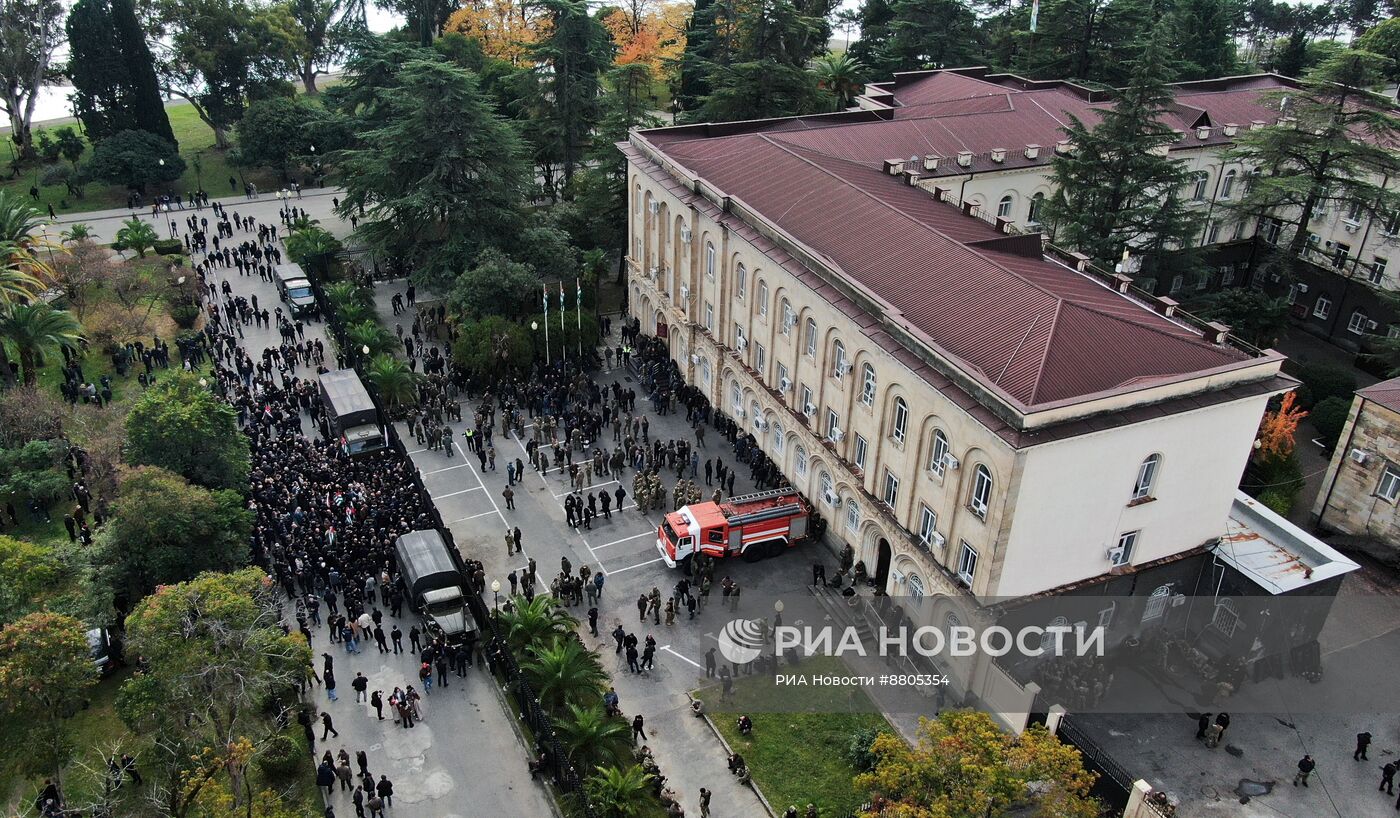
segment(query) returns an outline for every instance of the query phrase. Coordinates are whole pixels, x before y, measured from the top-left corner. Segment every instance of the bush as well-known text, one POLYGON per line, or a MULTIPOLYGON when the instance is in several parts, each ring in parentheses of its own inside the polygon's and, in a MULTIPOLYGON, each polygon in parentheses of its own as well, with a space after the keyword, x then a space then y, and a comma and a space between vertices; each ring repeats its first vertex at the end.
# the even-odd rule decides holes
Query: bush
POLYGON ((1300 368, 1298 375, 1304 386, 1299 392, 1298 398, 1300 406, 1307 409, 1331 397, 1343 398, 1349 403, 1357 387, 1355 375, 1350 369, 1322 364, 1307 364, 1300 368))
POLYGON ((189 304, 180 304, 171 308, 170 313, 171 317, 181 329, 190 329, 194 327, 197 322, 201 311, 197 305, 189 304))
POLYGON ((161 239, 153 243, 153 251, 160 255, 183 255, 184 251, 184 246, 182 241, 178 239, 161 239))
POLYGON ((847 751, 847 759, 854 768, 860 772, 868 772, 875 768, 876 759, 871 750, 872 745, 881 731, 873 727, 869 727, 853 732, 847 751))
POLYGON ((290 778, 299 772, 306 750, 302 749, 294 739, 284 735, 279 735, 270 740, 256 756, 257 765, 268 778, 280 781, 290 778))
POLYGON ((119 241, 113 241, 110 245, 111 249, 119 253, 124 251, 127 247, 123 242, 119 241))
POLYGON ((1285 517, 1290 513, 1295 501, 1296 494, 1285 488, 1271 488, 1260 493, 1256 499, 1271 510, 1285 517))
POLYGON ((1352 400, 1333 396, 1320 401, 1313 407, 1309 416, 1323 443, 1330 450, 1334 447, 1340 437, 1348 416, 1352 400))

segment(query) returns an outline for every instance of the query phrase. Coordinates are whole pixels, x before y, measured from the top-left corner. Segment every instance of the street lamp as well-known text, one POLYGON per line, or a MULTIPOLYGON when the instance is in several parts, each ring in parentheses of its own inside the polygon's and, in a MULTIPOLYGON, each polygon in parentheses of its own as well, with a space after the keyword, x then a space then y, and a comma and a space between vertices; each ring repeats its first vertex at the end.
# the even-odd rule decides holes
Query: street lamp
POLYGON ((501 585, 499 579, 493 579, 490 586, 493 593, 493 608, 498 616, 499 611, 498 604, 498 598, 501 585))
POLYGON ((538 321, 531 320, 530 327, 532 331, 532 350, 534 354, 534 358, 538 359, 538 331, 539 325, 538 321))

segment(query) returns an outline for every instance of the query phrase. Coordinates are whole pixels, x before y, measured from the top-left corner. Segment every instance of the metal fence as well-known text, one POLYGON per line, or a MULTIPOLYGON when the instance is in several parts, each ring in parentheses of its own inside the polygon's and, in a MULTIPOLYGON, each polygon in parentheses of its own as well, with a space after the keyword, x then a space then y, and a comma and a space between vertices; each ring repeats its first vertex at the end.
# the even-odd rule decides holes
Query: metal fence
POLYGON ((1124 798, 1131 792, 1135 778, 1094 741, 1076 724, 1071 716, 1067 715, 1061 718, 1056 733, 1059 738, 1077 748, 1091 767, 1102 775, 1102 779, 1113 784, 1122 791, 1124 798))

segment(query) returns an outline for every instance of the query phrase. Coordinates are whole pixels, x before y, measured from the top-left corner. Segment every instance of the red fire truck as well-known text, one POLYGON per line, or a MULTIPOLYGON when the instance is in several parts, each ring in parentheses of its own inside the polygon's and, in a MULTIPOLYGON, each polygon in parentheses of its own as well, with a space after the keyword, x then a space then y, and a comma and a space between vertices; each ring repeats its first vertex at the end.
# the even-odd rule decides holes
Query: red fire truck
POLYGON ((665 515, 658 529, 657 548, 668 567, 683 566, 697 551, 713 558, 740 556, 747 561, 754 562, 777 555, 808 537, 810 509, 797 492, 790 488, 739 496, 722 503, 706 502, 689 505, 665 515))

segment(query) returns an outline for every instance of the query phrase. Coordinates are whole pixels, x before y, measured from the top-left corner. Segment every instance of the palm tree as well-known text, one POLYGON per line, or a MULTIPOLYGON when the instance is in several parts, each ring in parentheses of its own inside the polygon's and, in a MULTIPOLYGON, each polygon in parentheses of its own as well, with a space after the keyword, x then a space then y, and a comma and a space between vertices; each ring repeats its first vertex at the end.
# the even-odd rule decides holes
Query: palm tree
POLYGON ((557 637, 550 646, 538 648, 533 656, 522 663, 521 668, 534 687, 540 703, 548 710, 554 710, 569 702, 596 701, 606 676, 594 654, 583 646, 576 637, 571 636, 557 637))
POLYGON ((360 355, 363 348, 368 347, 371 356, 389 352, 396 343, 395 338, 374 321, 367 319, 350 326, 346 330, 345 335, 347 343, 353 355, 360 355))
POLYGON ((629 759, 632 744, 629 723, 622 718, 607 715, 601 706, 596 704, 584 707, 568 703, 566 716, 555 722, 557 734, 566 751, 568 759, 576 768, 590 770, 602 764, 619 764, 629 759))
POLYGON ((417 402, 416 384, 420 377, 418 373, 413 371, 402 361, 387 354, 379 354, 372 359, 367 369, 367 377, 377 390, 380 397, 391 411, 417 402))
POLYGON ((529 600, 522 596, 515 597, 511 605, 511 611, 499 614, 506 627, 508 640, 516 648, 522 650, 531 646, 551 644, 557 637, 572 631, 577 622, 552 596, 541 595, 529 600))
POLYGON ((585 786, 592 806, 603 818, 630 818, 642 814, 649 807, 651 783, 650 777, 638 764, 624 768, 612 766, 601 767, 585 781, 585 786))
POLYGON ((837 54, 828 54, 815 59, 813 69, 820 88, 832 94, 836 101, 838 110, 848 108, 862 87, 861 77, 866 69, 861 63, 846 52, 837 54))
POLYGON ((34 274, 33 267, 26 259, 28 253, 13 243, 0 241, 0 306, 29 300, 43 288, 41 280, 34 274))
POLYGON ((323 276, 329 271, 331 261, 343 248, 342 243, 330 233, 321 227, 309 224, 290 233, 285 240, 288 257, 319 276, 323 276))
POLYGON ((368 321, 373 323, 374 313, 372 309, 359 301, 353 301, 334 307, 334 312, 344 326, 353 326, 368 321))
POLYGON ((20 360, 25 386, 34 386, 46 353, 60 347, 74 348, 81 342, 81 326, 69 312, 55 309, 45 303, 40 302, 28 304, 13 304, 0 314, 0 338, 11 346, 20 360))
POLYGON ((11 191, 0 189, 0 241, 20 245, 30 252, 44 247, 47 243, 43 236, 46 221, 42 213, 11 191))
POLYGON ((116 233, 115 239, 126 248, 134 250, 138 253, 138 257, 144 258, 145 251, 152 247, 159 237, 154 227, 138 219, 134 218, 123 223, 122 227, 116 233))
POLYGON ((67 230, 61 234, 61 239, 63 243, 71 243, 88 239, 93 239, 94 235, 90 226, 83 223, 75 223, 67 230))
POLYGON ((364 304, 365 299, 363 290, 354 283, 349 281, 340 281, 327 285, 324 289, 327 300, 338 310, 353 304, 364 304))

